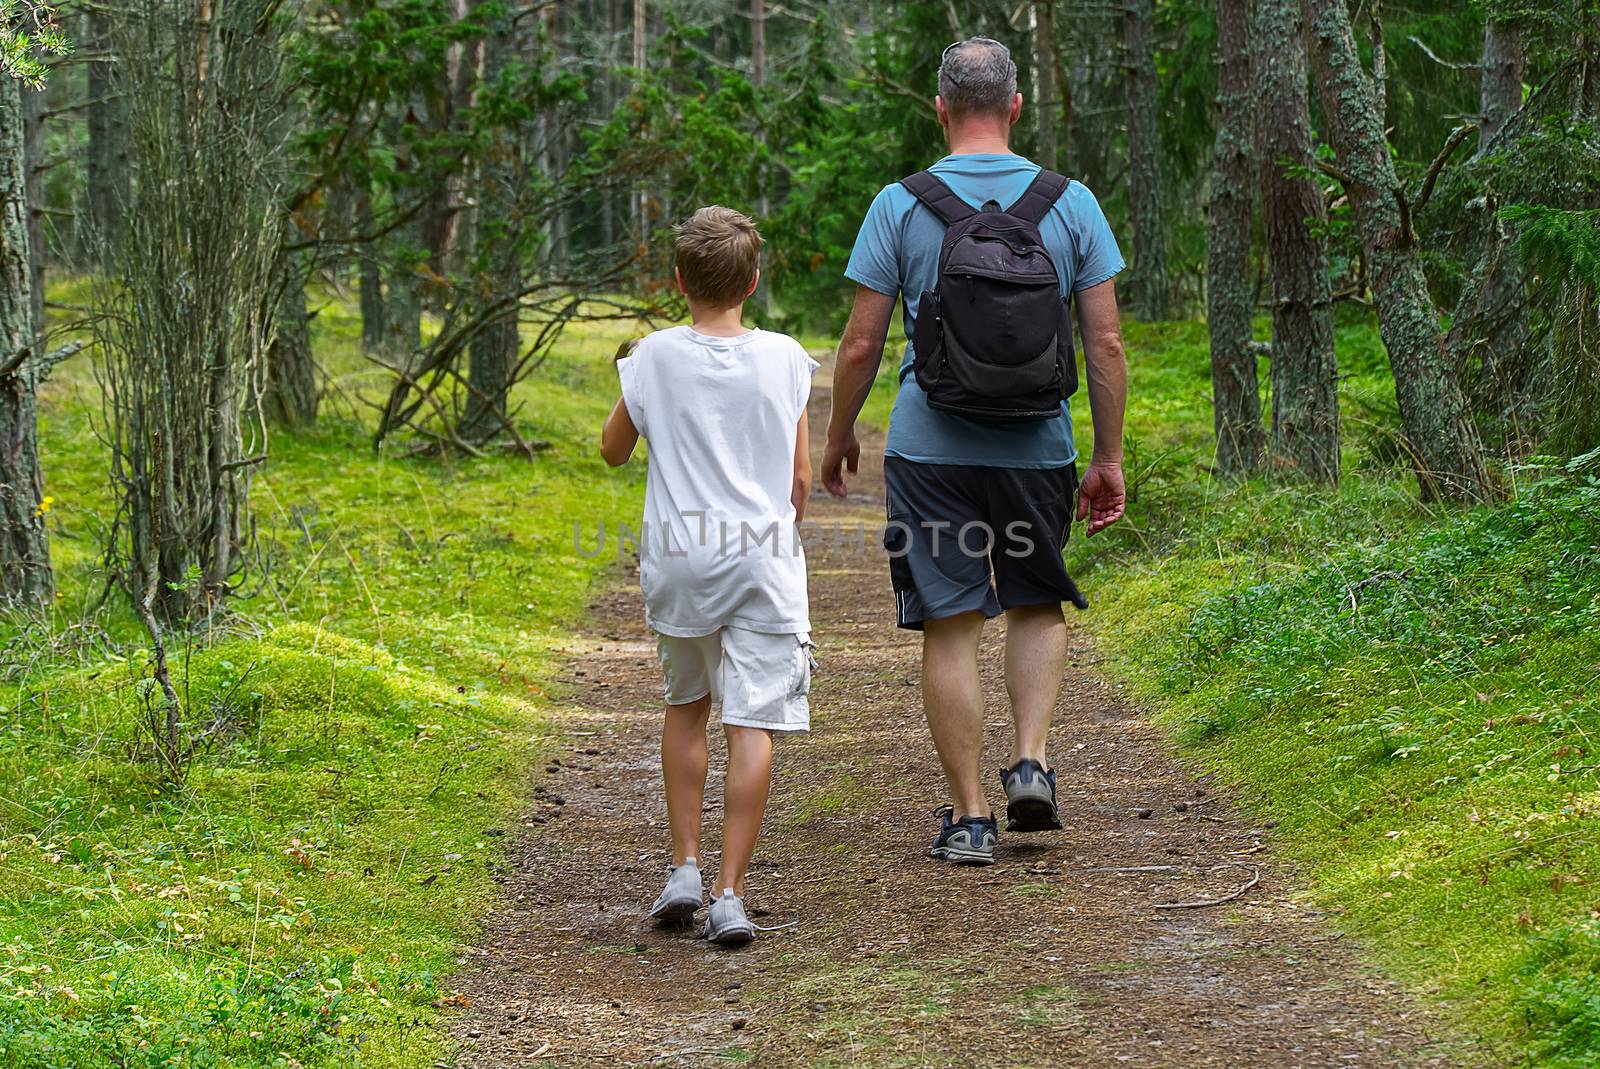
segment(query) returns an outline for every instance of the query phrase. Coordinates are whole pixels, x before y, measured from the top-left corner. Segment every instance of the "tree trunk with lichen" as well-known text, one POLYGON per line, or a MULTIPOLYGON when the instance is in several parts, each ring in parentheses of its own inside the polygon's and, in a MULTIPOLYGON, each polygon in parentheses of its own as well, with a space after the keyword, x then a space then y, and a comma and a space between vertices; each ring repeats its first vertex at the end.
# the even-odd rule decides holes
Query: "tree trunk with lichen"
POLYGON ((1360 65, 1345 0, 1306 0, 1312 57, 1320 91, 1327 137, 1334 149, 1368 258, 1371 289, 1393 374, 1403 429, 1424 499, 1481 500, 1493 493, 1478 436, 1454 367, 1447 356, 1438 316, 1429 294, 1410 218, 1410 207, 1398 179, 1378 114, 1371 80, 1360 65))
POLYGON ((1253 171, 1251 146, 1249 0, 1216 0, 1218 81, 1216 138, 1214 146, 1207 254, 1207 309, 1213 390, 1216 466, 1223 476, 1253 473, 1260 465, 1263 442, 1256 356, 1251 349, 1251 320, 1250 261, 1253 171))
POLYGON ((1172 294, 1168 270, 1161 179, 1158 115, 1158 85, 1154 59, 1153 0, 1125 0, 1123 19, 1123 42, 1129 69, 1125 80, 1129 117, 1129 165, 1133 251, 1130 279, 1133 303, 1145 320, 1162 320, 1171 316, 1172 294))
POLYGON ((53 590, 45 525, 37 435, 36 377, 41 355, 37 352, 38 326, 34 318, 25 187, 21 88, 15 78, 0 74, 0 599, 13 604, 49 599, 53 590))
POLYGON ((1337 482, 1340 474, 1340 431, 1331 290, 1325 242, 1318 232, 1327 219, 1321 188, 1305 176, 1313 167, 1305 41, 1299 0, 1259 0, 1256 24, 1256 130, 1271 292, 1272 324, 1272 452, 1276 463, 1316 481, 1337 482))

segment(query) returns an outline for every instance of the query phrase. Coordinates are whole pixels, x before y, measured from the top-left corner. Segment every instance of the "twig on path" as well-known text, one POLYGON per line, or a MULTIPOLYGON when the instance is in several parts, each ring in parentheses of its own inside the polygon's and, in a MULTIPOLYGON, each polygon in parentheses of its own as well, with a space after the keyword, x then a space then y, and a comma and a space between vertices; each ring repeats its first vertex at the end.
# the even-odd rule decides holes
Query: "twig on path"
POLYGON ((1084 870, 1090 873, 1098 874, 1145 873, 1180 873, 1193 871, 1182 866, 1170 865, 1153 865, 1149 866, 1093 867, 1084 870))
POLYGON ((1156 903, 1155 909, 1185 909, 1210 907, 1236 900, 1259 883, 1261 871, 1258 867, 1239 862, 1230 862, 1213 866, 1210 871, 1214 872, 1226 868, 1240 868, 1251 869, 1252 876, 1236 890, 1226 895, 1209 899, 1175 903, 1156 903))

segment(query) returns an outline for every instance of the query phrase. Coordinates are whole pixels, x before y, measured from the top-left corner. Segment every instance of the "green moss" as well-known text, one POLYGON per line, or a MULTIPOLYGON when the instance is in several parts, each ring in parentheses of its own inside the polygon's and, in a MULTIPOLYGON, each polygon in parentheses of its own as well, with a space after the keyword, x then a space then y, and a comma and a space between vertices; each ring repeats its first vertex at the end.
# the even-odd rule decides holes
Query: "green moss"
MULTIPOLYGON (((429 1065, 445 1051, 443 1033, 427 1027, 451 1002, 446 977, 491 898, 506 827, 524 808, 527 779, 554 711, 543 689, 596 578, 611 566, 611 554, 586 559, 573 551, 573 529, 637 516, 643 465, 610 472, 593 445, 616 388, 609 358, 625 328, 574 330, 536 378, 519 390, 525 432, 551 444, 533 461, 501 457, 467 463, 376 454, 350 403, 333 403, 315 432, 277 436, 251 490, 263 561, 232 631, 174 640, 173 664, 198 729, 223 712, 225 725, 196 757, 181 789, 164 788, 149 762, 138 760, 144 638, 118 594, 96 608, 104 583, 99 542, 111 510, 104 453, 93 431, 93 369, 77 360, 62 367, 44 399, 42 437, 61 599, 49 620, 6 624, 0 704, 0 862, 6 873, 0 924, 0 1062, 11 1067, 429 1065)), ((359 321, 337 302, 315 318, 317 350, 343 398, 381 383, 357 352, 359 321)))
POLYGON ((1508 505, 1471 511, 1432 511, 1415 503, 1408 473, 1384 465, 1370 426, 1391 403, 1369 326, 1340 331, 1348 477, 1338 490, 1260 481, 1221 485, 1204 474, 1204 334, 1162 325, 1159 340, 1137 325, 1130 335, 1134 401, 1128 424, 1141 439, 1138 494, 1120 531, 1071 548, 1071 562, 1097 604, 1088 619, 1118 675, 1200 761, 1239 785, 1249 805, 1279 821, 1279 844, 1307 866, 1317 895, 1393 970, 1420 990, 1436 991, 1464 1026, 1546 1065, 1593 1065, 1600 1033, 1600 947, 1588 881, 1600 867, 1594 752, 1600 700, 1593 687, 1600 643, 1600 485, 1590 470, 1560 471, 1524 493, 1508 505))

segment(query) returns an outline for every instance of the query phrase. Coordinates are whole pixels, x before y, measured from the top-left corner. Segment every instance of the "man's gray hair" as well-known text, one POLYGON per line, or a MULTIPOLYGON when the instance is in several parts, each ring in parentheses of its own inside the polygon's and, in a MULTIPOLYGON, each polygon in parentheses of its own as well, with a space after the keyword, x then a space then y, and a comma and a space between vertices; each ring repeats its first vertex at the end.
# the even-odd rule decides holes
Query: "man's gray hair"
POLYGON ((938 92, 951 112, 1007 115, 1017 88, 1017 68, 1006 46, 990 38, 974 37, 948 46, 943 55, 938 74, 938 92))

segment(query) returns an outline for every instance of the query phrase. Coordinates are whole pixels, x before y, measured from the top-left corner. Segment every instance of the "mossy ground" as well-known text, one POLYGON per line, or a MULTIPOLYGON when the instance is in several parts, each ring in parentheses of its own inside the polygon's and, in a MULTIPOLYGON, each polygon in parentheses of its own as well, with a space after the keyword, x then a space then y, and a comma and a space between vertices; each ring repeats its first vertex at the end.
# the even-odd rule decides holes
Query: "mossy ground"
POLYGON ((575 329, 522 396, 524 429, 552 444, 532 462, 511 456, 468 461, 377 455, 351 398, 380 379, 357 353, 358 323, 341 302, 327 303, 314 321, 315 347, 337 388, 315 432, 276 436, 251 489, 263 563, 226 632, 174 639, 175 674, 198 723, 225 702, 234 720, 174 791, 131 753, 139 744, 137 689, 149 672, 141 634, 116 590, 102 603, 101 544, 111 513, 92 368, 68 363, 44 397, 42 435, 55 560, 62 597, 49 619, 11 624, 0 713, 0 902, 0 1062, 12 1067, 430 1065, 444 1040, 427 1025, 452 1001, 445 976, 489 900, 505 827, 519 815, 550 710, 542 691, 572 621, 583 613, 593 577, 612 561, 573 552, 573 518, 636 514, 643 472, 605 470, 592 444, 615 387, 609 358, 626 326, 575 329))
POLYGON ((1304 863, 1317 898, 1343 912, 1337 923, 1362 936, 1374 957, 1418 988, 1439 995, 1472 1030, 1510 1040, 1532 1064, 1577 1067, 1600 1061, 1600 833, 1596 770, 1600 728, 1600 466, 1535 463, 1503 469, 1514 499, 1470 511, 1418 505, 1410 479, 1395 467, 1393 397, 1375 330, 1363 322, 1339 330, 1345 478, 1338 491, 1306 486, 1287 476, 1232 485, 1210 478, 1209 369, 1203 324, 1131 325, 1130 504, 1127 520, 1107 538, 1074 542, 1069 561, 1097 604, 1088 621, 1117 675, 1131 682, 1188 755, 1238 784, 1251 805, 1279 822, 1280 843, 1304 863))
MULTIPOLYGON (((42 434, 61 602, 47 619, 8 625, 0 716, 0 1061, 17 1067, 429 1065, 444 1042, 428 1025, 453 1002, 447 977, 489 900, 504 828, 517 815, 552 709, 542 690, 607 555, 574 553, 572 518, 635 515, 643 469, 604 470, 591 443, 615 390, 608 357, 623 329, 574 331, 522 395, 527 433, 553 443, 535 459, 440 460, 374 454, 354 395, 375 384, 356 352, 357 321, 336 301, 315 319, 316 345, 338 388, 316 432, 278 436, 252 490, 266 573, 239 602, 235 626, 175 644, 191 708, 229 704, 232 724, 173 791, 136 759, 139 680, 148 674, 139 631, 116 591, 102 602, 101 542, 112 515, 89 367, 65 364, 45 397, 42 434)), ((1390 969, 1450 1002, 1469 1027, 1518 1045, 1532 1064, 1579 1067, 1600 1058, 1596 732, 1600 727, 1600 493, 1589 470, 1507 469, 1513 502, 1464 512, 1421 507, 1403 470, 1381 346, 1369 324, 1340 328, 1346 478, 1337 492, 1298 484, 1288 475, 1230 485, 1211 479, 1207 358, 1203 325, 1131 325, 1130 515, 1106 536, 1072 543, 1071 562, 1097 603, 1088 621, 1117 675, 1132 683, 1191 756, 1238 784, 1309 873, 1315 891, 1390 969)), ((813 813, 830 812, 852 785, 845 773, 810 800, 813 813)), ((886 371, 867 412, 882 424, 894 383, 886 371)), ((1056 997, 1021 1001, 1007 1013, 1067 1012, 1056 997)), ((928 978, 886 971, 882 981, 915 986, 928 978)))

